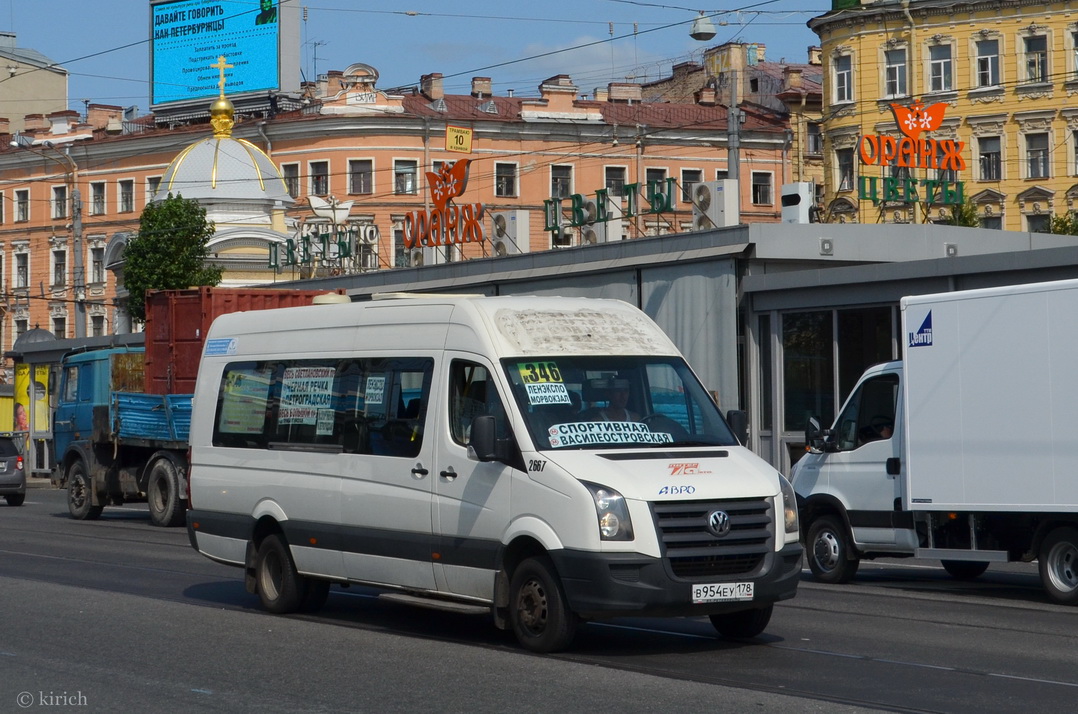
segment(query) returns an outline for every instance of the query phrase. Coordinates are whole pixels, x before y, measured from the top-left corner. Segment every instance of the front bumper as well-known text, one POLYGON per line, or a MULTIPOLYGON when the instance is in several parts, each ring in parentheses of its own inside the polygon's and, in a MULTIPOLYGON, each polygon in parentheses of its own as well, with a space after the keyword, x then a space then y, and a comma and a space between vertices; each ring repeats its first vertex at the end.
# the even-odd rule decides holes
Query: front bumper
POLYGON ((794 597, 801 574, 802 546, 798 543, 790 543, 777 553, 769 553, 756 571, 742 576, 688 580, 675 577, 669 570, 664 560, 631 553, 598 553, 575 550, 550 551, 572 610, 585 619, 627 616, 699 616, 751 609, 794 597), (692 585, 705 582, 754 582, 754 600, 697 604, 692 603, 692 585))

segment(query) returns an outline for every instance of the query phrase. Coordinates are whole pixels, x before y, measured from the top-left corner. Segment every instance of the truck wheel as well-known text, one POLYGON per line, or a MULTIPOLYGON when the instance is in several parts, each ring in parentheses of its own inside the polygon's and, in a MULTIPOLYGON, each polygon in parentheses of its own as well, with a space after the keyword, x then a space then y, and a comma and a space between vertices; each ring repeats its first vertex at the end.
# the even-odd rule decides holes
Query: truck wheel
POLYGON ((21 506, 24 502, 25 498, 25 494, 12 494, 5 497, 8 506, 14 507, 21 506))
POLYGON ((522 646, 531 651, 545 653, 558 651, 567 647, 574 637, 578 621, 577 616, 569 609, 568 602, 551 561, 545 555, 524 560, 515 570, 510 585, 510 620, 515 635, 522 646))
POLYGON ((294 613, 300 610, 308 594, 308 581, 298 574, 287 545, 280 535, 269 535, 263 541, 259 548, 255 563, 257 589, 263 606, 266 610, 278 614, 294 613))
POLYGON ((711 622, 717 631, 726 638, 752 638, 762 633, 769 623, 773 612, 773 605, 768 605, 767 607, 735 612, 709 615, 711 622))
POLYGON ((147 486, 150 517, 154 525, 165 527, 179 526, 183 523, 185 512, 185 504, 180 495, 180 467, 171 456, 162 456, 154 461, 150 468, 147 486))
POLYGON ((96 520, 102 514, 103 506, 92 506, 91 484, 84 462, 79 458, 70 466, 67 474, 68 492, 68 503, 70 515, 74 518, 80 520, 96 520))
POLYGON ((825 515, 813 521, 809 529, 807 539, 807 553, 810 569, 814 577, 821 582, 835 584, 849 582, 857 572, 860 561, 853 552, 849 538, 843 525, 834 515, 825 515))
POLYGON ((953 577, 960 580, 971 580, 977 578, 986 571, 989 566, 989 562, 967 561, 960 561, 942 560, 941 564, 945 571, 953 577))
POLYGON ((1078 605, 1078 529, 1071 527, 1063 527, 1054 529, 1043 541, 1039 556, 1039 569, 1043 586, 1051 599, 1059 603, 1069 605, 1078 605))

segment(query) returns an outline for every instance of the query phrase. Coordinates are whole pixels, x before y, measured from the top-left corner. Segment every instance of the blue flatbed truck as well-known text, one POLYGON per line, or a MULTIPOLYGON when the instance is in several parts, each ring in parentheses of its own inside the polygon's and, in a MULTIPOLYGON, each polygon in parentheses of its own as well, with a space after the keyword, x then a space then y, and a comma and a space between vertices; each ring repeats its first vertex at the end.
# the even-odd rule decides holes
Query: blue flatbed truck
POLYGON ((53 415, 54 485, 66 489, 71 517, 82 520, 98 518, 105 506, 140 501, 148 502, 152 523, 161 526, 175 526, 183 523, 186 506, 189 437, 192 394, 153 394, 144 392, 144 348, 112 348, 65 355, 60 365, 61 377, 53 415))

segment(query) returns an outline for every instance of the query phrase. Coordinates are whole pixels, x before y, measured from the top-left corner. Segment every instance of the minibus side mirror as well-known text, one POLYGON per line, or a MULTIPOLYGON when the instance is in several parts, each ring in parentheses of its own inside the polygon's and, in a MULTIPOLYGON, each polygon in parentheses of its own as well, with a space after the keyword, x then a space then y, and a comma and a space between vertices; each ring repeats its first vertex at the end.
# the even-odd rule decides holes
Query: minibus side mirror
POLYGON ((742 410, 730 410, 727 414, 727 421, 729 424, 740 444, 746 445, 748 440, 748 418, 746 412, 742 410))
POLYGON ((469 451, 469 456, 481 462, 489 462, 498 460, 496 433, 496 422, 494 416, 484 415, 473 419, 470 430, 469 451))

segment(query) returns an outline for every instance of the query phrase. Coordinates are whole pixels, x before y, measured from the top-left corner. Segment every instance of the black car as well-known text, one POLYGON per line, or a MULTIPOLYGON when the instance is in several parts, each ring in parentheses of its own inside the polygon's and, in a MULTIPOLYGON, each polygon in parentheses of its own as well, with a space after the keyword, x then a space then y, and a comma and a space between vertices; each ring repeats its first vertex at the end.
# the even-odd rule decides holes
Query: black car
POLYGON ((9 506, 19 506, 23 504, 25 498, 26 482, 23 457, 19 450, 16 440, 10 437, 0 437, 0 495, 4 496, 9 506))

